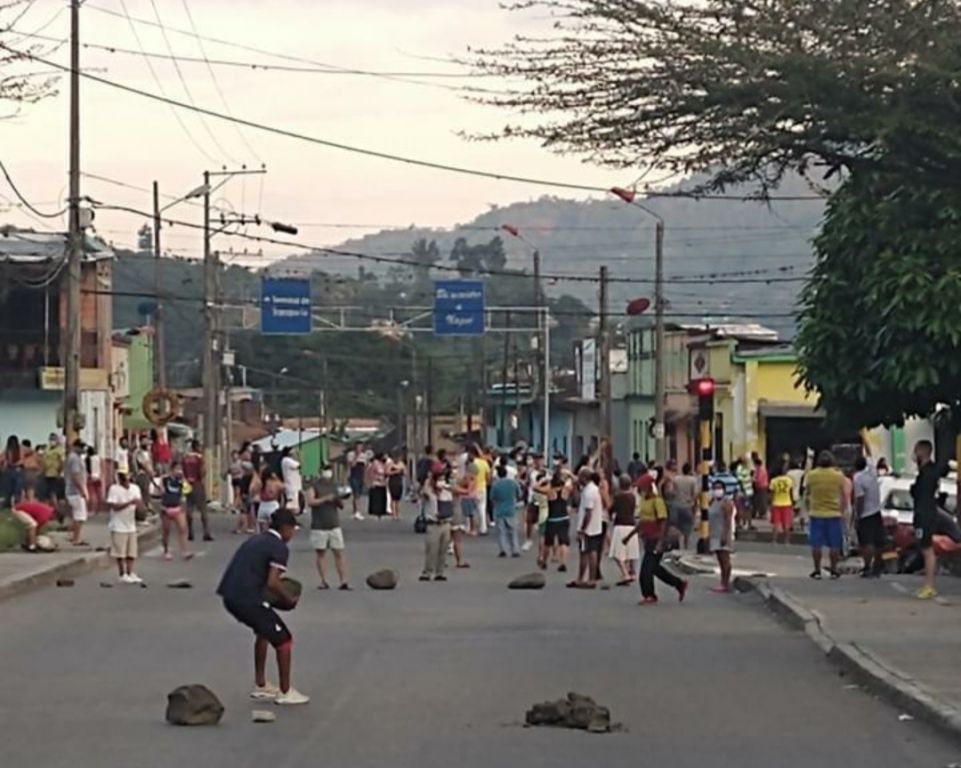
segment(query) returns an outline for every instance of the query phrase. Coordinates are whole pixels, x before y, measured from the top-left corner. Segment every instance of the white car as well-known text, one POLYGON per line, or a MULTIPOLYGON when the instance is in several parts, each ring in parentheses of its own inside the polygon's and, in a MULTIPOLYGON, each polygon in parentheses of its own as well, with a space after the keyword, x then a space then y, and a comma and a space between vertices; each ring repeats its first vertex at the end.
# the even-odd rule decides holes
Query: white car
MULTIPOLYGON (((914 505, 911 489, 915 481, 915 477, 900 477, 886 476, 879 479, 882 513, 887 526, 898 525, 913 526, 914 505)), ((954 514, 957 504, 957 485, 954 479, 943 478, 940 482, 940 492, 947 495, 946 510, 954 514)))

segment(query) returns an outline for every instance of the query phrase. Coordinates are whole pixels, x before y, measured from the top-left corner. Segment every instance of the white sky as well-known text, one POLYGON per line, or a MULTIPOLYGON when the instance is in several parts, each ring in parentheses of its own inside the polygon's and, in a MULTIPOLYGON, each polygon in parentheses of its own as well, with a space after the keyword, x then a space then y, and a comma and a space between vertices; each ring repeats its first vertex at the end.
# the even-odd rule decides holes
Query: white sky
MULTIPOLYGON (((457 136, 458 130, 494 130, 510 121, 507 112, 470 103, 448 90, 367 77, 254 71, 214 67, 221 87, 234 115, 335 141, 451 164, 606 187, 632 182, 631 175, 584 165, 576 158, 555 156, 531 142, 469 143, 457 136)), ((547 29, 548 19, 503 11, 496 0, 219 0, 187 0, 201 34, 343 66, 395 71, 453 71, 453 66, 412 57, 464 54, 469 46, 496 45, 519 32, 547 29)), ((245 129, 245 136, 267 166, 261 211, 265 216, 301 224, 300 241, 327 245, 363 231, 308 226, 317 222, 447 226, 468 220, 491 204, 503 205, 548 194, 579 196, 542 187, 481 179, 395 164, 245 129)), ((170 107, 84 80, 82 99, 82 169, 146 188, 157 178, 164 193, 181 195, 200 184, 202 170, 216 167, 186 138, 170 107)), ((0 121, 0 156, 24 194, 46 210, 57 209, 65 194, 67 158, 67 82, 63 80, 58 96, 25 108, 17 118, 0 121)), ((126 20, 104 15, 92 6, 121 12, 122 0, 89 0, 81 18, 83 41, 137 49, 137 42, 126 20)), ((85 49, 81 65, 105 77, 153 92, 159 92, 143 58, 85 49)), ((57 16, 43 34, 65 37, 69 28, 65 0, 37 0, 16 28, 31 32, 57 16)), ((196 103, 222 112, 224 108, 205 64, 183 63, 181 67, 196 103)), ((82 193, 110 203, 150 209, 150 195, 84 178, 82 193)), ((118 245, 131 245, 142 220, 125 214, 100 212, 97 219, 98 231, 118 245)), ((233 126, 210 118, 207 124, 226 152, 239 162, 257 165, 233 126)), ((257 212, 261 181, 255 177, 245 182, 234 180, 223 194, 235 209, 257 212)), ((183 0, 155 0, 165 26, 190 30, 183 0)), ((183 120, 198 142, 222 164, 233 165, 214 144, 197 115, 182 112, 183 120)), ((285 62, 205 41, 208 57, 268 63, 285 62)), ((199 232, 167 230, 165 244, 193 256, 200 252, 199 232)), ((184 90, 170 61, 152 62, 169 97, 185 100, 184 90)), ((167 53, 163 36, 157 28, 136 24, 145 51, 167 53)), ((171 32, 169 38, 177 56, 200 56, 196 39, 171 32)), ((0 198, 0 223, 40 226, 0 198)), ((155 20, 151 0, 125 0, 131 17, 155 20)), ((179 206, 170 214, 200 221, 199 208, 179 206)), ((65 46, 53 58, 67 63, 65 46)), ((13 196, 0 179, 0 195, 13 196)), ((231 241, 221 239, 216 246, 225 251, 231 241)))

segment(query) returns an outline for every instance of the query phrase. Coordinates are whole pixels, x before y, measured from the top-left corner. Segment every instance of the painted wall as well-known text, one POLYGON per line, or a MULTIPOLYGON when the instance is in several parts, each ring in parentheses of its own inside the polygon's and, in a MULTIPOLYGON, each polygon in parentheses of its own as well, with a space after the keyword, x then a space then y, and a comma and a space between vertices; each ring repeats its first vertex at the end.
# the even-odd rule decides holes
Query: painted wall
POLYGON ((140 334, 130 337, 131 342, 128 351, 128 380, 129 394, 127 402, 132 414, 124 417, 123 424, 125 430, 146 430, 152 426, 145 417, 142 410, 142 402, 145 395, 153 388, 153 337, 147 334, 140 334))
POLYGON ((30 439, 34 445, 45 444, 51 432, 61 432, 56 424, 57 414, 62 402, 62 393, 58 391, 24 390, 0 390, 0 422, 3 426, 3 439, 10 435, 16 435, 21 439, 30 439))

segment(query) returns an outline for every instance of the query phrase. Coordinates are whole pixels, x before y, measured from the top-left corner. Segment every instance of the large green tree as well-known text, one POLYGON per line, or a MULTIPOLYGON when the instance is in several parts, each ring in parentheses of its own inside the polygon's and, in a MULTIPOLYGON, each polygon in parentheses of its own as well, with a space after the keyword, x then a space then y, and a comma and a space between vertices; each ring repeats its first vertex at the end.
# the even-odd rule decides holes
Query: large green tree
POLYGON ((900 422, 906 417, 931 415, 939 405, 950 405, 954 414, 961 415, 961 249, 961 195, 956 190, 910 187, 900 177, 866 173, 853 175, 832 198, 821 234, 815 241, 817 261, 803 295, 798 339, 803 382, 819 393, 823 407, 837 420, 859 425, 900 422))
POLYGON ((478 99, 526 114, 496 136, 532 137, 555 151, 580 153, 589 161, 627 168, 648 167, 674 174, 710 170, 706 189, 721 189, 734 182, 752 181, 765 192, 791 170, 880 168, 926 178, 930 184, 961 187, 961 108, 956 77, 961 61, 961 11, 955 0, 526 0, 514 4, 514 10, 547 11, 555 20, 553 32, 539 37, 521 37, 500 48, 476 52, 468 61, 480 72, 505 77, 508 84, 498 95, 481 94, 478 99))

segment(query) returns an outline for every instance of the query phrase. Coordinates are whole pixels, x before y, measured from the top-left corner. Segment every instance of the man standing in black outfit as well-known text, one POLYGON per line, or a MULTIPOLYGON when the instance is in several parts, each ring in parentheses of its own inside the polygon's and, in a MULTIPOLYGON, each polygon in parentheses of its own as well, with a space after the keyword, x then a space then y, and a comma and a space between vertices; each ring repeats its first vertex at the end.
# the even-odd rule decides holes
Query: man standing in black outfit
POLYGON ((929 440, 921 440, 915 445, 914 454, 918 469, 918 475, 911 491, 914 503, 914 525, 916 538, 924 557, 924 584, 916 594, 917 598, 926 600, 936 597, 937 593, 934 587, 934 581, 937 564, 932 542, 933 531, 937 513, 937 499, 940 482, 940 472, 933 460, 933 446, 929 440))

